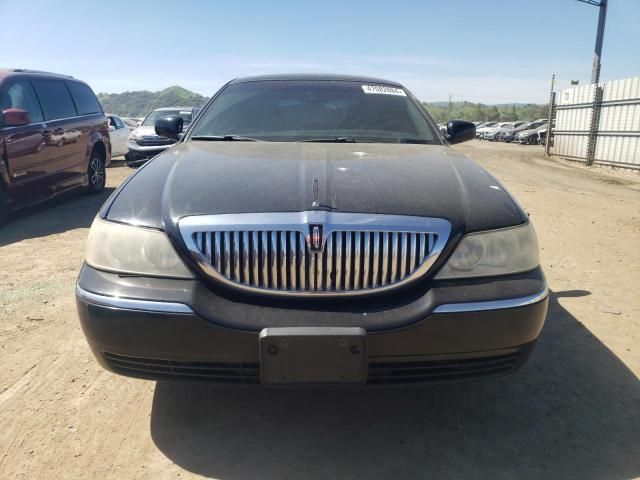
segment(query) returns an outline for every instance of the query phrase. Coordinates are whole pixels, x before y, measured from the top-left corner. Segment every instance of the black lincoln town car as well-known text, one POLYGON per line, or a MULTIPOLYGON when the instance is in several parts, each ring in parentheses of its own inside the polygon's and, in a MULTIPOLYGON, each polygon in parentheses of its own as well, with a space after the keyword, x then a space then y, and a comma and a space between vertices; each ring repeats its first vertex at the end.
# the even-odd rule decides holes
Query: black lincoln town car
POLYGON ((77 306, 84 333, 100 364, 114 372, 138 378, 207 381, 220 384, 304 385, 416 384, 488 377, 509 373, 525 362, 542 328, 547 311, 548 289, 540 266, 536 236, 527 214, 491 174, 449 146, 475 137, 473 124, 450 120, 444 137, 417 99, 399 83, 371 78, 327 75, 283 75, 236 79, 223 86, 184 134, 180 116, 161 117, 154 124, 157 134, 178 140, 176 145, 153 159, 129 178, 103 205, 90 230, 86 260, 76 285, 77 306))

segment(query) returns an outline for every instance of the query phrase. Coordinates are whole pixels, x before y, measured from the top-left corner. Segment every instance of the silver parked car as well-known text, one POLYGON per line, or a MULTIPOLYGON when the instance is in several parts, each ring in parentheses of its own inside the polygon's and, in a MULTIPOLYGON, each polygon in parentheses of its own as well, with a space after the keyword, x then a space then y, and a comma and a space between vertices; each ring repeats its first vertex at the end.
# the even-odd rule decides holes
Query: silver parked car
POLYGON ((547 125, 546 121, 543 123, 538 125, 537 127, 528 129, 521 132, 516 135, 513 141, 517 143, 524 144, 530 144, 534 145, 539 143, 540 138, 539 134, 542 130, 546 131, 547 125))
POLYGON ((155 110, 149 114, 135 130, 129 135, 127 161, 135 161, 148 159, 153 157, 175 144, 175 140, 164 137, 158 136, 154 130, 154 126, 157 119, 168 116, 178 116, 182 118, 185 132, 201 108, 194 107, 163 107, 155 110))

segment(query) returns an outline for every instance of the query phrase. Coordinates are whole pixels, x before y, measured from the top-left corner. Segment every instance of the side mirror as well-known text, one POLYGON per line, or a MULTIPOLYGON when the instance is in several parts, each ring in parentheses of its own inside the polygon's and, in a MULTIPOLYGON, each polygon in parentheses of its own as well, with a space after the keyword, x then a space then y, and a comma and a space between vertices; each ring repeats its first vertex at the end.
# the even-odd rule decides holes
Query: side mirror
POLYGON ((178 116, 167 116, 159 118, 155 121, 155 131, 157 135, 175 140, 179 140, 179 136, 182 132, 183 128, 183 121, 182 117, 178 116))
POLYGON ((459 120, 450 120, 447 124, 447 133, 446 137, 448 142, 451 144, 459 143, 470 140, 475 138, 476 128, 474 124, 470 122, 459 120))
POLYGON ((5 126, 18 126, 27 125, 31 123, 31 119, 29 113, 24 110, 16 108, 10 108, 2 111, 2 124, 5 126))

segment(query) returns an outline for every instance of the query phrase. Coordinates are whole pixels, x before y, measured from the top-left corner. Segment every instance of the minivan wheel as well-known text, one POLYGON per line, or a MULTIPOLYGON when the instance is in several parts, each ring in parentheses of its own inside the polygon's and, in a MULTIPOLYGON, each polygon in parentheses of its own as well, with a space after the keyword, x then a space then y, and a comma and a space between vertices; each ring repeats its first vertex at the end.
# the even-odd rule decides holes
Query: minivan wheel
POLYGON ((94 153, 93 152, 89 162, 88 171, 88 189, 89 193, 101 193, 104 189, 106 182, 106 174, 104 161, 101 157, 94 153))
POLYGON ((0 229, 6 220, 8 212, 8 204, 7 197, 4 190, 0 184, 0 229))

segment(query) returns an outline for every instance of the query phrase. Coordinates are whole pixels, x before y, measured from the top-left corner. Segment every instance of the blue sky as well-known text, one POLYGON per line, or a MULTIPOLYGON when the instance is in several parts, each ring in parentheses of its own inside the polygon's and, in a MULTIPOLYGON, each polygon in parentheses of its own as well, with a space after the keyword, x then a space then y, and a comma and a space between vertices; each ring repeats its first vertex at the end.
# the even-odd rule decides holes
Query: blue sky
MULTIPOLYGON (((556 72, 561 88, 574 78, 585 84, 590 78, 598 9, 572 0, 500 0, 332 1, 202 1, 192 0, 143 2, 112 0, 107 2, 20 0, 0 0, 0 63, 6 67, 24 67, 66 73, 87 81, 98 92, 120 92, 128 90, 157 90, 176 84, 209 96, 230 78, 263 73, 312 72, 363 74, 398 80, 424 101, 446 100, 450 92, 455 99, 491 103, 547 101, 551 73, 556 72)), ((609 0, 601 79, 607 80, 640 76, 640 0, 609 0)))

